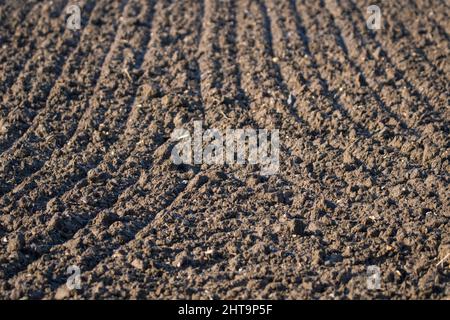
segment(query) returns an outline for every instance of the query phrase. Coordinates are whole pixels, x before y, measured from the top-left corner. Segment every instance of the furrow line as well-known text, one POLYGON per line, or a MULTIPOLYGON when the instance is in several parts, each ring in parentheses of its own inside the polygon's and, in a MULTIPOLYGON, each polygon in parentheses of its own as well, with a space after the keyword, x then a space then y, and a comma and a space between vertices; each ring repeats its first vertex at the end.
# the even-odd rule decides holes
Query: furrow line
MULTIPOLYGON (((114 241, 109 241, 98 248, 98 256, 110 253, 110 248, 119 245, 123 238, 121 235, 128 230, 139 229, 142 223, 150 218, 145 212, 145 208, 140 209, 144 211, 135 213, 140 215, 132 219, 128 215, 133 214, 126 210, 129 203, 133 203, 132 198, 135 197, 137 201, 144 199, 149 196, 143 193, 142 186, 148 185, 150 187, 155 189, 148 194, 153 195, 158 195, 161 186, 149 185, 146 181, 149 176, 146 172, 147 170, 154 171, 151 166, 152 162, 150 155, 162 152, 161 154, 166 162, 167 155, 168 145, 164 144, 161 151, 156 146, 164 142, 161 134, 171 133, 161 133, 155 132, 158 128, 166 116, 167 111, 161 110, 161 102, 166 99, 158 98, 151 99, 143 94, 142 99, 143 111, 148 112, 148 114, 153 115, 152 124, 145 130, 143 135, 140 140, 143 143, 138 143, 137 147, 124 165, 119 167, 119 171, 117 175, 118 185, 126 187, 113 204, 113 208, 108 209, 109 205, 105 207, 95 204, 97 195, 87 198, 86 209, 80 208, 87 213, 82 214, 75 203, 65 209, 77 215, 83 222, 76 224, 82 227, 77 233, 76 238, 79 242, 78 234, 86 234, 83 238, 87 239, 98 234, 93 234, 92 231, 108 212, 118 212, 121 216, 122 224, 119 224, 115 232, 111 228, 110 232, 115 234, 114 241), (131 182, 135 181, 137 176, 138 181, 130 186, 124 177, 130 169, 132 169, 131 182), (153 142, 149 144, 146 140, 154 135, 153 142), (98 214, 95 208, 102 209, 98 214), (94 218, 87 226, 85 223, 94 218), (157 148, 156 150, 150 150, 147 148, 157 148), (94 209, 94 214, 90 212, 94 209), (148 108, 145 104, 149 103, 148 108), (139 163, 135 163, 137 159, 139 163)), ((164 73, 161 68, 168 68, 173 72, 178 70, 178 79, 174 79, 166 85, 161 86, 161 96, 169 95, 170 89, 174 87, 178 80, 183 79, 186 75, 189 77, 198 77, 190 71, 190 67, 187 63, 189 56, 196 53, 187 51, 191 46, 192 41, 196 41, 196 32, 193 26, 182 21, 177 21, 180 10, 189 10, 187 5, 174 4, 164 9, 166 14, 161 13, 157 15, 162 23, 170 23, 166 26, 162 25, 157 33, 155 33, 155 40, 152 44, 149 53, 150 59, 160 55, 160 58, 151 60, 151 67, 145 70, 144 79, 150 76, 164 79, 164 73), (172 65, 166 63, 175 55, 179 55, 177 62, 172 65), (175 26, 180 24, 185 25, 185 29, 177 30, 175 26), (161 19, 168 14, 173 21, 161 19), (161 46, 166 46, 162 56, 161 46), (168 39, 169 34, 175 38, 168 39), (174 33, 169 31, 177 31, 174 33)), ((176 107, 179 108, 184 104, 188 103, 194 109, 190 111, 196 113, 198 109, 196 106, 201 100, 193 99, 188 95, 199 93, 198 86, 190 84, 189 81, 183 81, 182 85, 191 92, 185 95, 186 101, 176 107)), ((101 192, 103 188, 101 185, 98 190, 87 187, 83 188, 88 192, 97 191, 101 192)), ((158 201, 163 204, 167 202, 162 194, 163 198, 160 196, 156 197, 154 201, 158 201)), ((97 226, 104 230, 102 234, 108 234, 108 226, 97 226)), ((186 187, 176 178, 175 185, 175 191, 177 186, 186 187)), ((93 258, 86 255, 83 259, 89 266, 89 260, 93 258)), ((169 190, 173 182, 169 179, 167 188, 162 188, 169 190)), ((54 236, 62 232, 54 230, 54 236)), ((48 253, 41 258, 44 259, 50 255, 48 253)), ((66 204, 70 199, 63 199, 66 204)), ((165 197, 170 199, 170 193, 165 197)), ((69 245, 74 241, 71 241, 67 244, 69 245)), ((183 92, 185 89, 179 88, 183 92)), ((176 171, 174 175, 179 175, 176 171)), ((104 194, 106 200, 107 194, 104 194)), ((150 79, 155 81, 158 79, 150 79)), ((99 202, 103 201, 100 198, 99 202)), ((54 250, 57 250, 58 245, 54 250)))
POLYGON ((25 16, 25 20, 21 21, 20 26, 15 30, 14 39, 5 49, 0 52, 0 61, 4 61, 0 66, 0 95, 2 102, 0 105, 0 116, 4 117, 12 112, 11 105, 7 102, 16 95, 20 94, 23 88, 17 87, 23 76, 26 68, 30 63, 35 51, 39 51, 46 46, 47 36, 52 33, 63 34, 65 27, 65 23, 54 23, 65 15, 64 8, 68 0, 56 0, 52 2, 40 2, 25 16), (9 57, 14 57, 14 60, 10 60, 9 57))
MULTIPOLYGON (((87 27, 82 40, 79 42, 83 44, 73 52, 60 79, 54 87, 49 97, 45 108, 47 112, 41 114, 35 124, 36 128, 30 131, 30 137, 17 147, 13 155, 8 156, 0 169, 4 182, 2 193, 5 194, 1 200, 5 206, 17 201, 28 191, 32 190, 37 182, 36 178, 38 174, 43 178, 43 172, 38 173, 47 167, 50 158, 59 159, 73 139, 76 129, 80 125, 81 119, 85 118, 84 114, 90 110, 86 96, 90 91, 92 93, 99 89, 99 78, 108 55, 110 56, 110 50, 116 35, 112 33, 117 25, 124 2, 116 2, 102 7, 97 4, 91 17, 92 23, 87 27), (100 28, 102 24, 100 18, 104 10, 114 10, 119 9, 121 10, 106 18, 106 23, 110 23, 108 28, 103 28, 101 33, 88 33, 100 28), (89 49, 84 47, 101 43, 101 36, 106 37, 107 51, 102 51, 102 46, 98 47, 98 56, 89 56, 89 49), (82 86, 86 90, 85 94, 81 95, 79 90, 82 86), (86 67, 89 72, 83 73, 86 67), (112 24, 108 20, 113 20, 112 24)), ((83 133, 84 145, 88 142, 88 132, 83 133)), ((79 172, 82 168, 76 168, 79 172)), ((44 183, 51 183, 49 180, 44 183)))
MULTIPOLYGON (((47 39, 45 48, 38 50, 28 62, 24 69, 24 75, 14 84, 17 88, 16 92, 10 94, 12 98, 5 103, 8 109, 13 111, 2 119, 3 130, 3 134, 0 139, 0 157, 10 148, 14 148, 20 138, 27 134, 29 128, 35 127, 34 121, 39 114, 46 111, 45 107, 48 97, 54 86, 60 78, 70 55, 76 48, 80 39, 79 33, 74 34, 72 30, 66 30, 63 35, 53 33, 52 36, 47 39)), ((88 18, 91 13, 94 6, 94 1, 85 3, 78 3, 86 15, 82 18, 88 18)), ((56 21, 56 25, 64 24, 64 17, 56 21)))

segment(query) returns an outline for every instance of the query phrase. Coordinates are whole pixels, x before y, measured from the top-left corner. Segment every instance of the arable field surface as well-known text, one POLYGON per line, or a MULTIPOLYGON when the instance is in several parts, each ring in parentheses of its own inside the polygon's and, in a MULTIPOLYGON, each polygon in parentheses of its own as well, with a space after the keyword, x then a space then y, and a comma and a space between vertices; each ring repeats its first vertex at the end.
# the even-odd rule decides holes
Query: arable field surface
POLYGON ((98 298, 181 299, 449 299, 450 207, 449 169, 450 5, 446 0, 373 1, 355 0, 77 0, 81 15, 81 30, 66 28, 68 1, 0 0, 0 299, 98 298), (258 164, 175 165, 170 157, 174 142, 170 135, 177 127, 192 130, 194 121, 202 121, 203 128, 280 130, 280 163, 278 175, 262 176, 258 164), (381 8, 381 29, 369 30, 367 6, 375 4, 381 8), (65 282, 72 276, 71 265, 80 268, 80 289, 69 290, 65 282), (367 270, 379 270, 379 290, 369 288, 367 270))

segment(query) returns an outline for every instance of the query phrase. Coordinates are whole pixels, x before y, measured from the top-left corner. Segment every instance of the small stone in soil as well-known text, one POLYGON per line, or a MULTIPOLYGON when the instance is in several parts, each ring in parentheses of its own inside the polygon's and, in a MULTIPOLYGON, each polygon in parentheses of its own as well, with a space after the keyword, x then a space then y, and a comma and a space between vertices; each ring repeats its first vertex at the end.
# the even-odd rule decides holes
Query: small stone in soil
POLYGON ((144 261, 140 259, 137 258, 135 259, 131 262, 131 265, 135 268, 140 270, 144 270, 145 266, 144 261))

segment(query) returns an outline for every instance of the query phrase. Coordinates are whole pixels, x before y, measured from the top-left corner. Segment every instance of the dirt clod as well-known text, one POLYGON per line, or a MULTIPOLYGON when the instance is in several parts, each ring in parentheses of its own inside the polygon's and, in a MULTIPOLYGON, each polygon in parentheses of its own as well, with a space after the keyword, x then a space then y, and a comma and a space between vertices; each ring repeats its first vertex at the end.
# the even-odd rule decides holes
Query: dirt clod
POLYGON ((143 260, 137 258, 135 259, 131 262, 131 265, 135 268, 140 270, 144 270, 145 269, 145 265, 143 260))
POLYGON ((186 252, 182 252, 177 255, 176 256, 173 262, 173 266, 177 267, 178 268, 182 268, 187 266, 190 264, 191 260, 189 256, 186 252))
POLYGON ((25 244, 25 239, 23 233, 19 232, 19 233, 11 238, 8 242, 7 249, 8 253, 12 253, 21 251, 24 248, 25 244))

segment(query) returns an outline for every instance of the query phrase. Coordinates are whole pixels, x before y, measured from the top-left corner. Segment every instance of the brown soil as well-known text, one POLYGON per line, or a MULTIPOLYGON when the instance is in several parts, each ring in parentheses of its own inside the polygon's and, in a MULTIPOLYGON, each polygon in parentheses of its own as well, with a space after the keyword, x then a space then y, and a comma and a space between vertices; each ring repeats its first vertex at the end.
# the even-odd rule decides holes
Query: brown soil
POLYGON ((449 100, 450 6, 443 0, 384 1, 380 4, 383 29, 371 32, 366 25, 368 1, 358 0, 171 0, 79 0, 83 22, 81 31, 67 30, 65 8, 71 1, 1 0, 0 13, 0 298, 152 298, 295 299, 421 298, 444 299, 450 297, 449 168, 449 100), (281 173, 268 177, 260 176, 258 165, 174 165, 170 158, 172 131, 180 127, 190 128, 195 120, 202 120, 204 128, 264 128, 281 130, 281 173), (367 290, 365 271, 373 264, 381 270, 381 290, 367 290), (66 290, 67 267, 80 266, 82 289, 66 290))

